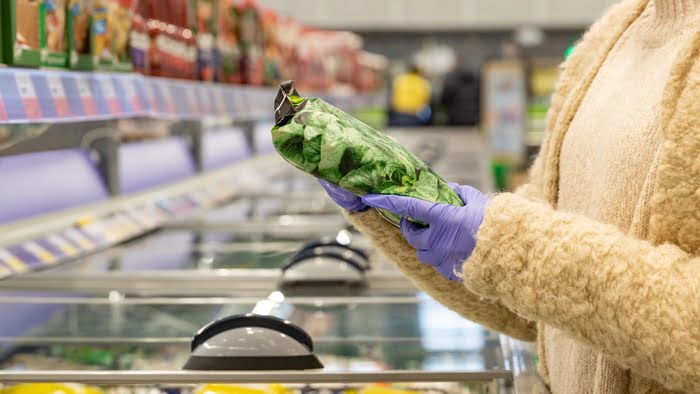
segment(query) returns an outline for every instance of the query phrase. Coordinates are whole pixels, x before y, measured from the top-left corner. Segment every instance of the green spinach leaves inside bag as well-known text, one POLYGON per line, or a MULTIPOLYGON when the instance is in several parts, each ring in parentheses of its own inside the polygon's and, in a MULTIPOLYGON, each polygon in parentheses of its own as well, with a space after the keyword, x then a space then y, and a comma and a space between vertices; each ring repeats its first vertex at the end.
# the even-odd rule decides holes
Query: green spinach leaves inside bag
MULTIPOLYGON (((394 140, 318 98, 303 98, 295 91, 292 81, 282 83, 275 101, 275 112, 276 124, 272 130, 273 143, 277 151, 284 159, 303 171, 341 187, 359 196, 366 194, 387 194, 411 197, 463 207, 463 202, 453 190, 421 160, 394 140)), ((400 216, 381 210, 382 215, 395 225, 399 224, 400 216)))

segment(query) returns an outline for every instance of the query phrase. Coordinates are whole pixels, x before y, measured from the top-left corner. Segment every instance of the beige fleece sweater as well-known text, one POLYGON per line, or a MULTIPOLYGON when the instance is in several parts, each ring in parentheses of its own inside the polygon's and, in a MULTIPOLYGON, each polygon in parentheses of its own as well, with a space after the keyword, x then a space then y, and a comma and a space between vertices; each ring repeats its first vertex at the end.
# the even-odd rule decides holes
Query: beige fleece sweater
POLYGON ((477 247, 463 268, 464 284, 449 282, 418 260, 398 230, 385 223, 374 211, 346 215, 419 287, 450 308, 472 320, 521 339, 538 339, 541 374, 554 393, 648 393, 675 390, 700 393, 700 17, 700 0, 627 0, 617 5, 592 27, 564 66, 548 119, 548 134, 531 173, 531 182, 513 194, 502 194, 493 198, 477 236, 477 247))

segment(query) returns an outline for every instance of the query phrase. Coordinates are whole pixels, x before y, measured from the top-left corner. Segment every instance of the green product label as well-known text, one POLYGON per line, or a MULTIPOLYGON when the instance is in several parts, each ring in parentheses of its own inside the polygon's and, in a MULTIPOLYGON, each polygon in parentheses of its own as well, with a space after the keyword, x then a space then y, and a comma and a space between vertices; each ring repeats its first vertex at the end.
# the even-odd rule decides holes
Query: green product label
POLYGON ((40 13, 40 9, 41 5, 34 1, 20 0, 4 0, 0 2, 3 19, 0 28, 3 29, 4 58, 6 63, 12 65, 36 67, 40 65, 40 26, 41 22, 40 13))
POLYGON ((65 0, 43 0, 40 9, 40 15, 41 59, 42 65, 53 67, 67 67, 67 52, 68 48, 67 41, 67 13, 65 0))

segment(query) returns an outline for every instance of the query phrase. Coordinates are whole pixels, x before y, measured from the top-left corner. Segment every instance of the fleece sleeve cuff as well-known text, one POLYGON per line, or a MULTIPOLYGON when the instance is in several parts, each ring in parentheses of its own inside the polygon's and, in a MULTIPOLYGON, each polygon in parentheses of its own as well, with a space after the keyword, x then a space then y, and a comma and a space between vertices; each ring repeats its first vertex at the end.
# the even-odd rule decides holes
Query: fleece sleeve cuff
POLYGON ((407 243, 400 230, 389 223, 378 214, 376 210, 371 209, 365 212, 353 213, 345 211, 345 216, 356 228, 370 239, 374 247, 384 255, 421 290, 426 292, 437 301, 466 318, 479 323, 489 328, 522 340, 533 341, 536 336, 536 328, 534 323, 524 320, 505 308, 497 302, 485 300, 466 289, 461 283, 447 280, 431 267, 420 262, 416 256, 416 250, 407 243))
POLYGON ((688 254, 673 244, 655 245, 626 235, 614 227, 577 215, 556 211, 547 205, 512 194, 504 194, 493 197, 477 236, 477 247, 463 267, 464 284, 471 291, 504 306, 529 320, 540 321, 567 332, 608 355, 620 365, 657 381, 669 388, 695 392, 700 390, 700 258, 688 254))

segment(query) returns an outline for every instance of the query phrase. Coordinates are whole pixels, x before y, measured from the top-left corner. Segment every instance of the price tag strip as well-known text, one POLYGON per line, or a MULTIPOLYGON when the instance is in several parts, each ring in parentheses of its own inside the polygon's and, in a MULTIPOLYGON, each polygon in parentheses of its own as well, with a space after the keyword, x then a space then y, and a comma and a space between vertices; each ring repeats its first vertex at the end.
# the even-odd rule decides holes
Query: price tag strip
POLYGON ((82 233, 89 238, 90 241, 94 243, 98 246, 107 246, 111 240, 108 235, 104 228, 103 222, 97 220, 93 218, 78 220, 77 224, 80 231, 82 233))
POLYGON ((28 271, 28 266, 17 257, 5 249, 0 249, 0 262, 5 266, 9 268, 16 273, 23 273, 28 271))
POLYGON ((51 97, 52 97, 57 116, 62 117, 67 117, 72 114, 60 74, 47 73, 46 78, 51 97))
POLYGON ((89 83, 86 78, 76 78, 75 81, 77 90, 79 95, 83 110, 86 116, 93 116, 98 114, 97 105, 89 83))
POLYGON ((40 245, 35 241, 29 241, 22 244, 22 248, 38 259, 40 262, 46 265, 52 265, 58 261, 57 256, 56 256, 50 252, 44 247, 40 245))
POLYGON ((164 110, 166 114, 177 114, 176 109, 171 90, 169 88, 168 84, 161 82, 156 83, 156 87, 159 91, 163 100, 164 106, 164 110))
POLYGON ((99 88, 100 88, 102 96, 106 103, 109 114, 113 115, 120 114, 122 110, 111 78, 107 77, 98 77, 97 79, 99 88))
POLYGON ((12 270, 1 263, 0 264, 0 279, 6 278, 12 275, 13 273, 13 271, 12 270))
POLYGON ((201 114, 200 107, 198 98, 197 94, 197 90, 195 86, 189 86, 185 88, 185 100, 189 111, 191 115, 201 114))
POLYGON ((79 255, 80 251, 68 241, 62 237, 54 234, 46 238, 46 242, 58 250, 64 255, 68 257, 75 257, 79 255))
MULTIPOLYGON (((128 116, 173 116, 198 117, 212 115, 226 116, 237 119, 269 119, 272 115, 269 106, 275 98, 276 89, 271 87, 229 86, 220 84, 182 81, 128 74, 122 75, 95 72, 91 73, 20 69, 0 69, 0 121, 27 122, 97 118, 128 116)), ((384 94, 365 94, 349 98, 319 94, 311 94, 324 97, 328 102, 337 104, 346 111, 385 102, 384 94)))
POLYGON ((28 119, 32 120, 41 118, 42 114, 38 98, 30 74, 27 72, 19 71, 15 73, 15 80, 17 87, 24 109, 25 115, 28 119))
POLYGON ((117 99, 120 107, 122 115, 134 115, 142 112, 142 108, 136 92, 136 89, 132 83, 132 79, 125 76, 113 76, 111 78, 113 89, 115 90, 117 99))
POLYGON ((84 234, 75 227, 71 227, 63 231, 66 238, 78 246, 82 250, 88 252, 95 250, 97 246, 84 234))

